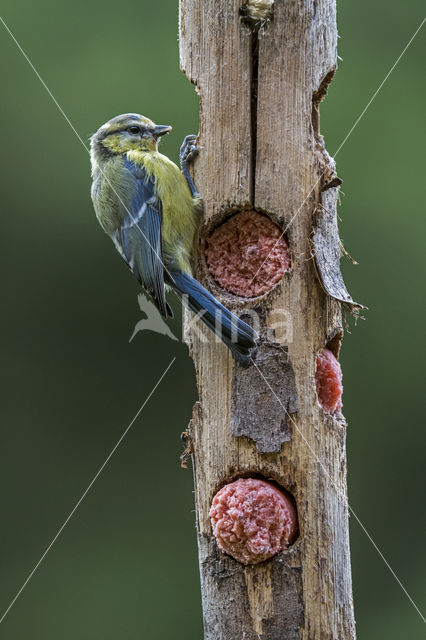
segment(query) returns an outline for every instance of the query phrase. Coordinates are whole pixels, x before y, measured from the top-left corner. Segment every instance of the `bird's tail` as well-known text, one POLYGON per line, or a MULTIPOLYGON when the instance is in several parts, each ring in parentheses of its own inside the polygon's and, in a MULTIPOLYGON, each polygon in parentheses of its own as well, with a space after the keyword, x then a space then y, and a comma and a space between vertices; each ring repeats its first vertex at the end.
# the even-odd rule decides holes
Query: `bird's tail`
POLYGON ((223 341, 230 350, 235 360, 245 366, 249 364, 250 358, 250 350, 255 347, 259 336, 255 330, 232 313, 224 306, 196 280, 186 273, 173 271, 170 283, 185 305, 199 316, 204 323, 223 341))

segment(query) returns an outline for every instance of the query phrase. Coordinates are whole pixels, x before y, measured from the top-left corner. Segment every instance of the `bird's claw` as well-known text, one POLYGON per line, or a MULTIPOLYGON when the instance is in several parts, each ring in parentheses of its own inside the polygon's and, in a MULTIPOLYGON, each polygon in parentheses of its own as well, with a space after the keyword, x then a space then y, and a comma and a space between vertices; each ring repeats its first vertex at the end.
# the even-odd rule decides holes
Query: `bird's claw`
POLYGON ((180 148, 180 160, 182 168, 191 164, 197 155, 198 155, 199 151, 197 147, 194 143, 197 137, 197 136, 192 134, 186 136, 180 148))

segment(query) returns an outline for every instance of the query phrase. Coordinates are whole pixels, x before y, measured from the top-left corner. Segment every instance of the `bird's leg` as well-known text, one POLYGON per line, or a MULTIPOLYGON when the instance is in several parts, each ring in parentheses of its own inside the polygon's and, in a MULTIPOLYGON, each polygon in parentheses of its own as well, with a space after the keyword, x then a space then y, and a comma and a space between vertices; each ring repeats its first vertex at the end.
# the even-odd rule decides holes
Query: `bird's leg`
POLYGON ((180 162, 182 171, 187 181, 188 186, 191 192, 192 197, 197 198, 201 197, 196 188, 189 172, 189 167, 199 152, 197 146, 195 145, 196 135, 187 135, 184 140, 180 148, 180 162))

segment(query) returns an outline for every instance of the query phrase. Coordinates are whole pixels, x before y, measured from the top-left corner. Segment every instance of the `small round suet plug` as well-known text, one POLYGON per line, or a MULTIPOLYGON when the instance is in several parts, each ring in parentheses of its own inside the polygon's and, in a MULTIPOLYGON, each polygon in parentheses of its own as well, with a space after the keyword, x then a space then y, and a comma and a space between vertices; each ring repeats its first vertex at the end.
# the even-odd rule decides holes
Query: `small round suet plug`
POLYGON ((205 254, 208 268, 215 281, 225 290, 245 298, 251 298, 263 295, 273 288, 290 268, 290 254, 288 241, 280 228, 266 215, 252 210, 247 210, 235 214, 214 230, 207 239, 205 254))
POLYGON ((256 478, 241 478, 226 485, 214 496, 210 511, 213 533, 220 549, 230 555, 243 564, 255 564, 265 561, 285 549, 294 542, 298 532, 296 509, 291 498, 272 483, 256 478))

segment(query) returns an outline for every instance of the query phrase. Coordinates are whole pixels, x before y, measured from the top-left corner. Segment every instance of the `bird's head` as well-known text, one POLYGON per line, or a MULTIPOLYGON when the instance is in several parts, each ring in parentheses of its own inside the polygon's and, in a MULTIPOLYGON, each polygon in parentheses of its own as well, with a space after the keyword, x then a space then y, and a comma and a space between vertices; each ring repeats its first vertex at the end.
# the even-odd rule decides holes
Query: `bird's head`
POLYGON ((131 150, 142 151, 156 151, 160 137, 171 131, 172 127, 168 125, 157 125, 149 119, 141 115, 129 113, 117 116, 113 118, 100 127, 96 133, 91 137, 91 150, 93 155, 98 159, 104 158, 111 155, 123 154, 131 150))

